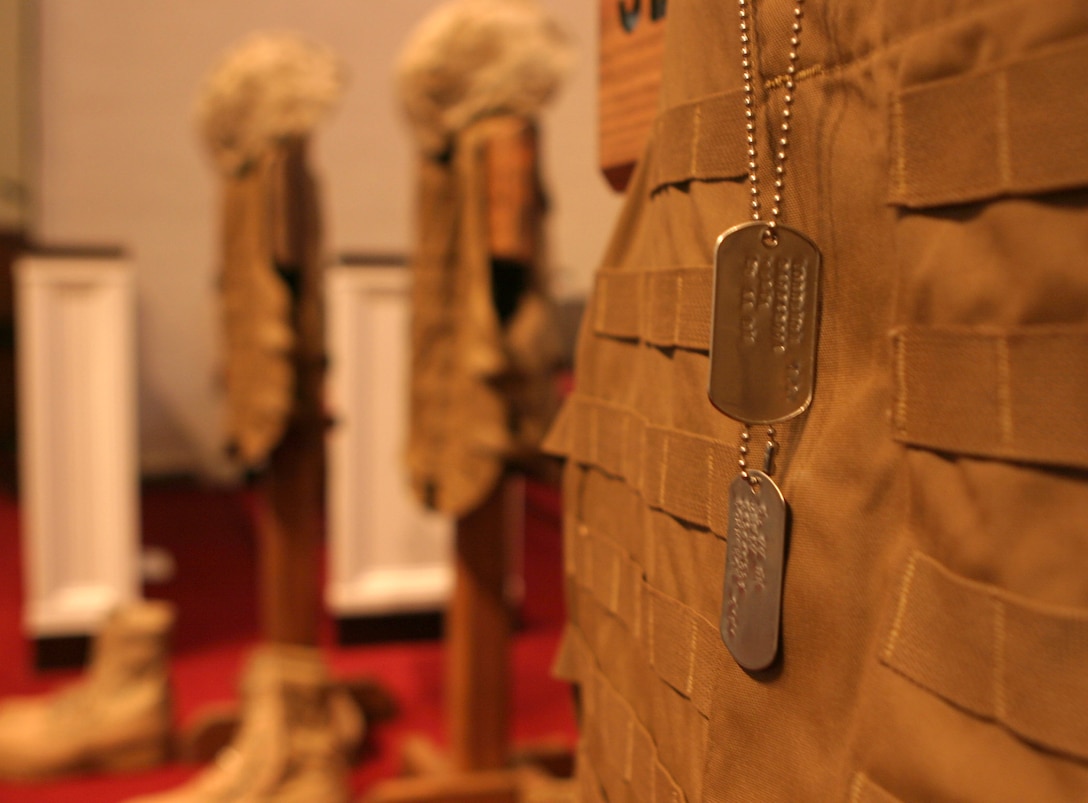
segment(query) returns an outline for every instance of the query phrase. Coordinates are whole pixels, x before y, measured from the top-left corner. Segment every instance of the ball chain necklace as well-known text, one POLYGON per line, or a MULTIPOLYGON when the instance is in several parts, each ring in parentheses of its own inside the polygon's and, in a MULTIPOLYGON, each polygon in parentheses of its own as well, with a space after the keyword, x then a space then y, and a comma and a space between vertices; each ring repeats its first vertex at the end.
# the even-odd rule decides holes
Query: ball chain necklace
POLYGON ((739 454, 739 476, 730 484, 726 568, 720 629, 723 640, 740 666, 752 672, 770 667, 778 654, 788 515, 785 499, 772 477, 777 446, 775 425, 802 414, 810 405, 814 389, 820 255, 815 245, 799 232, 780 224, 801 28, 803 0, 795 1, 777 147, 773 147, 773 204, 764 220, 758 173, 753 47, 752 0, 738 0, 744 89, 751 220, 728 229, 718 239, 715 249, 713 307, 708 393, 713 406, 743 424, 739 454), (752 425, 767 425, 767 441, 762 470, 747 465, 752 425))

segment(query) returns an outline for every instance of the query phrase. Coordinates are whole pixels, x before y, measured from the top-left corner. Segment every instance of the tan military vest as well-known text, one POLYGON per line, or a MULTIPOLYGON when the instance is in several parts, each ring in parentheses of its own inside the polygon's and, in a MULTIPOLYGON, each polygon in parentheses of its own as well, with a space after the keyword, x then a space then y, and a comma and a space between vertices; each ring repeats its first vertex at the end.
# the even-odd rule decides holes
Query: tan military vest
MULTIPOLYGON (((817 242, 824 264, 815 396, 809 413, 778 427, 782 448, 776 478, 793 512, 782 610, 780 660, 768 671, 750 674, 739 668, 719 637, 730 484, 736 476, 740 426, 707 402, 712 251, 720 232, 747 219, 749 197, 737 4, 702 0, 669 2, 662 109, 596 281, 580 337, 574 392, 551 435, 551 447, 565 454, 565 533, 569 626, 560 667, 581 686, 584 712, 578 774, 585 801, 850 801, 862 803, 1088 801, 1088 95, 1088 5, 1074 0, 806 1, 782 220, 817 242)), ((762 160, 780 114, 793 0, 752 2, 758 73, 773 86, 756 94, 762 160)))
MULTIPOLYGON (((448 156, 422 155, 420 168, 418 248, 413 263, 409 469, 413 487, 420 499, 442 511, 459 516, 473 509, 493 490, 506 465, 534 454, 557 405, 552 375, 560 351, 543 269, 542 235, 538 232, 523 239, 538 244, 536 253, 529 255, 525 288, 509 320, 500 322, 492 291, 492 257, 488 226, 489 204, 496 200, 488 191, 487 151, 504 140, 535 139, 535 127, 527 117, 501 114, 482 118, 455 135, 448 156)), ((535 162, 526 166, 537 198, 516 205, 526 213, 526 225, 538 230, 543 221, 543 200, 535 162)))
POLYGON ((221 301, 225 351, 226 436, 229 449, 244 467, 261 466, 292 424, 321 428, 324 417, 321 392, 324 356, 321 305, 320 222, 315 186, 306 163, 306 141, 302 138, 285 138, 269 142, 247 165, 223 179, 221 301))

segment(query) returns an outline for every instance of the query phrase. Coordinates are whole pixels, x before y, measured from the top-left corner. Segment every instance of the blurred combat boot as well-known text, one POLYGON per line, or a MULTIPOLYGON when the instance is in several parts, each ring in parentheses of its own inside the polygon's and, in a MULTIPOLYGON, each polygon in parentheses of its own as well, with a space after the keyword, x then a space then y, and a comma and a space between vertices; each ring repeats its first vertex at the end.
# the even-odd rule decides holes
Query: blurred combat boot
POLYGON ((260 648, 251 658, 242 682, 242 720, 233 743, 220 752, 213 765, 187 784, 167 793, 136 798, 128 803, 347 803, 350 799, 347 756, 362 738, 362 716, 348 695, 333 686, 319 651, 305 646, 271 645, 260 648))
POLYGON ((172 701, 168 662, 168 643, 175 616, 173 606, 163 602, 139 602, 119 607, 108 617, 94 641, 91 661, 85 677, 71 686, 49 695, 8 699, 0 704, 0 777, 8 779, 41 779, 77 772, 137 770, 163 762, 169 753, 172 726, 172 701))

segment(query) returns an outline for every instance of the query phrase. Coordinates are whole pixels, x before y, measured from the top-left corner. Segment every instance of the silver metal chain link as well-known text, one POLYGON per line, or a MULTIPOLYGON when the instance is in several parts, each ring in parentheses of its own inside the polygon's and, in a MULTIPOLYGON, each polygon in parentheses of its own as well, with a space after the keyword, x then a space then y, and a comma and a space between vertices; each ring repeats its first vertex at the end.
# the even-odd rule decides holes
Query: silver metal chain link
MULTIPOLYGON (((773 205, 766 223, 767 228, 763 236, 764 244, 770 247, 777 245, 778 237, 776 229, 780 217, 786 170, 787 157, 803 10, 803 0, 796 0, 791 28, 789 60, 784 81, 785 90, 779 136, 774 151, 773 205)), ((746 130, 751 216, 754 221, 762 221, 756 140, 755 89, 755 73, 753 63, 752 0, 738 0, 742 64, 743 69, 746 130)), ((775 426, 768 426, 763 472, 770 476, 774 468, 774 458, 778 448, 775 426)), ((749 425, 745 423, 741 436, 738 463, 741 476, 751 481, 747 462, 751 434, 749 425)))
MULTIPOLYGON (((738 0, 743 74, 748 164, 748 179, 750 187, 752 220, 762 221, 762 206, 760 198, 756 141, 755 98, 753 55, 753 44, 754 36, 750 22, 752 14, 752 0, 738 0)), ((769 244, 773 244, 776 239, 776 228, 781 211, 792 110, 793 98, 800 40, 803 0, 797 0, 793 13, 790 41, 789 59, 784 84, 786 92, 783 97, 782 118, 774 161, 774 200, 767 223, 769 244)))

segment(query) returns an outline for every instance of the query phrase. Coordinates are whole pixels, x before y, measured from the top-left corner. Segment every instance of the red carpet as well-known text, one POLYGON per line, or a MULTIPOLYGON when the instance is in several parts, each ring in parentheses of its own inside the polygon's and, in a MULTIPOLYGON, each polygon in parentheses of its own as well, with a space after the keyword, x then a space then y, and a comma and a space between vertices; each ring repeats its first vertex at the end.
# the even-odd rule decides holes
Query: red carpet
MULTIPOLYGON (((233 699, 237 676, 257 637, 254 539, 245 492, 178 485, 148 487, 143 496, 143 537, 146 544, 164 547, 174 555, 178 569, 172 582, 147 589, 148 596, 173 600, 179 611, 172 662, 179 725, 186 723, 207 704, 233 699)), ((513 741, 561 741, 573 745, 575 733, 569 688, 549 676, 562 621, 559 501, 555 489, 531 483, 527 489, 525 564, 529 569, 513 661, 513 741)), ((441 642, 407 642, 343 648, 335 643, 334 622, 325 620, 322 627, 322 645, 335 676, 374 678, 394 696, 400 712, 395 719, 372 728, 366 753, 353 772, 353 790, 359 795, 380 779, 398 774, 400 744, 407 734, 423 733, 443 741, 443 651, 441 642)), ((22 597, 18 507, 9 493, 0 496, 0 696, 43 692, 72 681, 77 672, 35 673, 31 649, 21 629, 22 597)), ((84 777, 31 785, 0 784, 0 803, 114 803, 130 796, 175 787, 201 768, 175 764, 131 775, 84 777)))

